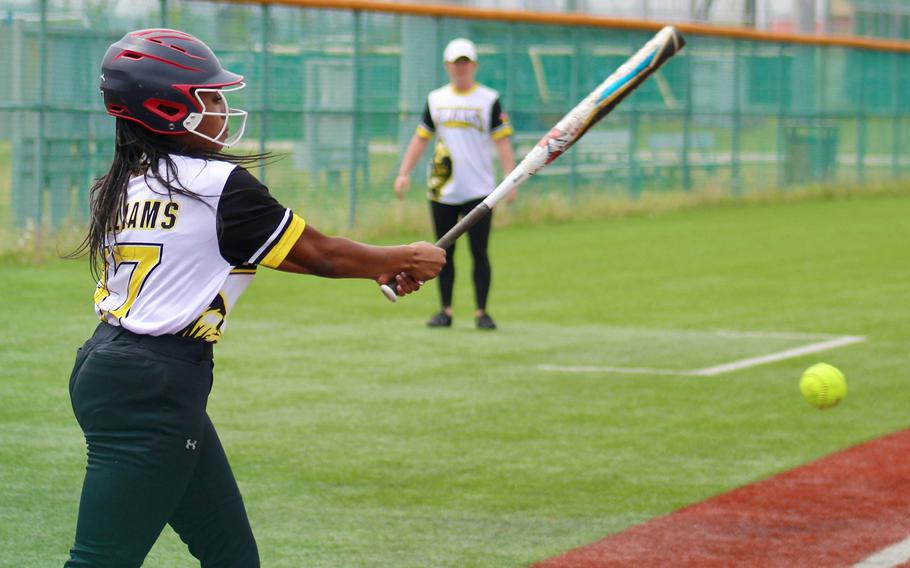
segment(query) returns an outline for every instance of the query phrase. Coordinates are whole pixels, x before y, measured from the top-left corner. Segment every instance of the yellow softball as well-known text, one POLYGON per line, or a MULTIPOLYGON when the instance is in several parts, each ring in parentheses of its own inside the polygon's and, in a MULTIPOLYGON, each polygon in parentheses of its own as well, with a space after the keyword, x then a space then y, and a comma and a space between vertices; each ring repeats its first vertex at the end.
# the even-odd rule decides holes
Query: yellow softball
POLYGON ((800 391, 807 402, 819 409, 828 409, 838 404, 845 396, 847 392, 847 386, 845 377, 841 371, 834 366, 824 363, 818 363, 808 368, 803 374, 800 381, 800 391))

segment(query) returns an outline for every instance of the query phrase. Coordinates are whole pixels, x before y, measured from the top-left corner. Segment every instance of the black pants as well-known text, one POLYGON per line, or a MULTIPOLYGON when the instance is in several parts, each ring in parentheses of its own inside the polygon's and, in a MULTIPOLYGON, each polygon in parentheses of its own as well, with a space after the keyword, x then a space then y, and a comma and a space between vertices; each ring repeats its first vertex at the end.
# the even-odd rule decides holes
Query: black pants
POLYGON ((239 490, 216 432, 205 410, 212 381, 211 345, 173 336, 142 336, 102 323, 78 353, 69 386, 73 410, 87 442, 88 462, 79 508, 74 547, 65 567, 107 567, 128 568, 140 566, 166 524, 170 524, 203 567, 259 567, 258 552, 239 490))
MULTIPOLYGON (((487 250, 492 223, 492 210, 487 216, 472 227, 468 232, 473 260, 473 278, 475 294, 475 304, 477 308, 485 311, 491 282, 491 268, 487 250)), ((441 237, 458 222, 459 218, 472 210, 483 199, 477 199, 458 205, 450 205, 431 201, 431 211, 437 238, 441 237)), ((454 256, 455 244, 447 250, 447 262, 438 277, 442 307, 451 307, 455 275, 454 256)))

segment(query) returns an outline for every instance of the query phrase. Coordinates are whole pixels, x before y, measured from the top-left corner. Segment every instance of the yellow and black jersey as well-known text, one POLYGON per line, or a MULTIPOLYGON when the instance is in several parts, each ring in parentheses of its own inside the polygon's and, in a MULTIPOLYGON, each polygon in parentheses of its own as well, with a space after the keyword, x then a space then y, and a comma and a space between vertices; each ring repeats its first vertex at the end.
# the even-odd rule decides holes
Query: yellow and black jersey
POLYGON ((254 276, 257 266, 278 267, 304 230, 305 221, 280 204, 256 178, 243 168, 227 162, 191 158, 174 155, 173 159, 177 167, 177 184, 193 192, 198 198, 171 193, 151 176, 138 176, 129 180, 126 204, 114 233, 108 236, 103 274, 97 286, 94 299, 96 312, 102 320, 140 334, 155 335, 174 334, 215 341, 220 338, 226 317, 254 276))
POLYGON ((496 187, 492 162, 491 141, 511 135, 513 131, 508 118, 502 108, 497 91, 479 84, 469 91, 458 91, 450 84, 431 92, 428 96, 423 118, 417 129, 417 135, 429 140, 436 134, 437 139, 433 159, 428 179, 429 198, 442 203, 456 205, 487 196, 496 187))

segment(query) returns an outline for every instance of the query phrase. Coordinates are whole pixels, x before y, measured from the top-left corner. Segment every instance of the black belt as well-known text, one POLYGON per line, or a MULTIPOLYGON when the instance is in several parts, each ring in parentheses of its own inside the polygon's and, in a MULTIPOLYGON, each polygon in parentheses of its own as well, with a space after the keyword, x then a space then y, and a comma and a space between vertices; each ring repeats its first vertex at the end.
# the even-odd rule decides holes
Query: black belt
POLYGON ((111 325, 105 322, 101 322, 96 329, 91 340, 105 341, 123 340, 140 345, 149 350, 163 355, 172 356, 186 360, 196 361, 213 360, 213 342, 173 335, 162 335, 158 336, 134 333, 119 326, 111 325))

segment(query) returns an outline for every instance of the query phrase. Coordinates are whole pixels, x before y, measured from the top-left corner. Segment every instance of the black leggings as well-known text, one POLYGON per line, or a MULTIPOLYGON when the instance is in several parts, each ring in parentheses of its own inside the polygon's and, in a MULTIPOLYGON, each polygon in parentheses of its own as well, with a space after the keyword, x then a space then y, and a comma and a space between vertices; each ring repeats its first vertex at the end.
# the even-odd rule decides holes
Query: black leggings
POLYGON ((65 568, 138 568, 166 524, 171 525, 203 567, 242 568, 259 567, 258 552, 239 490, 221 444, 205 409, 212 378, 211 351, 194 341, 173 336, 138 336, 120 328, 102 323, 88 342, 80 349, 69 385, 73 409, 87 441, 88 463, 80 502, 75 541, 65 568))
MULTIPOLYGON (((473 277, 476 308, 485 311, 491 282, 491 267, 487 251, 492 222, 492 210, 488 215, 472 227, 469 231, 470 246, 473 259, 473 277)), ((460 217, 465 215, 481 202, 483 198, 456 205, 450 205, 431 201, 431 208, 437 239, 441 237, 456 224, 460 217)), ((447 263, 438 277, 442 306, 446 308, 452 305, 453 288, 455 276, 454 256, 455 244, 447 250, 447 263)))

